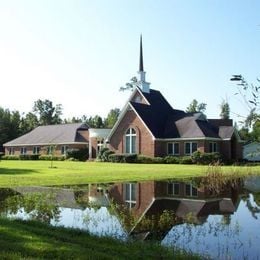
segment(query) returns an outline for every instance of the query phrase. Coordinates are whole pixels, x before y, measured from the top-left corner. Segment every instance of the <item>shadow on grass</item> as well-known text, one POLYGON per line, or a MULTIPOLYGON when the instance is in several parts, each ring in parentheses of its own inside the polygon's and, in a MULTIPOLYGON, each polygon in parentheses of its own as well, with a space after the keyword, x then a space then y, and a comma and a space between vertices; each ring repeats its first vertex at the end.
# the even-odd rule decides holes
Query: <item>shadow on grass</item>
POLYGON ((27 174, 37 173, 37 171, 35 170, 28 169, 24 169, 8 168, 1 168, 0 166, 0 175, 12 175, 27 174))

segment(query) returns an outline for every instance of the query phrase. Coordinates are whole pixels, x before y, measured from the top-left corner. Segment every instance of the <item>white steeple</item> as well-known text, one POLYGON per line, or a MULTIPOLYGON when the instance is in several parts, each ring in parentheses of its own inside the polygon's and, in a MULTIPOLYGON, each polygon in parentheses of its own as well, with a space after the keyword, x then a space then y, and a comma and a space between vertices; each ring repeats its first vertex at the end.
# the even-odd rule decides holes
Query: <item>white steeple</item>
POLYGON ((143 57, 142 40, 142 34, 140 37, 140 51, 139 66, 138 77, 138 85, 142 91, 142 92, 149 93, 150 93, 150 83, 146 82, 145 80, 145 76, 146 72, 144 71, 143 64, 143 57))

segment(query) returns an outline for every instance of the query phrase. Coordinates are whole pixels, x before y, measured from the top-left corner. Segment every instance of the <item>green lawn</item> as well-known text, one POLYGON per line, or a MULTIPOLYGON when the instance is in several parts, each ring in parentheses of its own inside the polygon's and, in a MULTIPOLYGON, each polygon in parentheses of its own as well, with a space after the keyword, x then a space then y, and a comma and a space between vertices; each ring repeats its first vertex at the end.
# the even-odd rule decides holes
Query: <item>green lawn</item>
POLYGON ((0 258, 3 259, 200 259, 197 257, 167 249, 155 243, 129 242, 122 242, 108 237, 102 238, 90 235, 83 231, 70 229, 66 229, 61 227, 54 227, 36 222, 31 221, 11 220, 0 218, 0 258))
MULTIPOLYGON (((92 182, 105 182, 128 181, 134 181, 175 178, 182 178, 203 175, 208 171, 208 166, 165 164, 117 164, 109 163, 87 162, 71 162, 67 161, 61 162, 54 162, 53 166, 57 168, 50 168, 50 161, 8 161, 2 160, 0 163, 0 187, 22 186, 35 185, 59 185, 82 184, 92 182)), ((225 173, 233 173, 244 174, 249 173, 260 174, 260 166, 254 167, 243 167, 225 166, 220 169, 225 173)))

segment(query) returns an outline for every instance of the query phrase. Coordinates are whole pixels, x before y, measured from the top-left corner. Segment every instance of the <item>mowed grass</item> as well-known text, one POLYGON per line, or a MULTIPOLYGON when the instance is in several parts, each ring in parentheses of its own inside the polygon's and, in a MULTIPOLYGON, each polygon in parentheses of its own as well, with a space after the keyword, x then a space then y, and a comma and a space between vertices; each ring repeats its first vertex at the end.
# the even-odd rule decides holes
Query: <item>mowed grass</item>
POLYGON ((3 259, 199 259, 199 257, 193 256, 185 253, 167 249, 155 243, 131 242, 123 242, 107 237, 98 237, 90 235, 84 231, 55 227, 40 223, 31 221, 11 220, 0 218, 0 258, 3 259))
MULTIPOLYGON (((188 165, 166 164, 121 164, 113 163, 91 162, 82 162, 56 161, 52 163, 54 168, 50 168, 52 162, 48 161, 14 161, 2 160, 0 163, 0 187, 24 186, 39 185, 77 185, 89 183, 111 182, 124 181, 133 181, 154 180, 176 178, 184 178, 205 175, 209 168, 208 166, 188 165)), ((221 166, 221 172, 228 174, 246 174, 250 173, 255 174, 260 174, 260 166, 249 167, 227 166, 221 166)))

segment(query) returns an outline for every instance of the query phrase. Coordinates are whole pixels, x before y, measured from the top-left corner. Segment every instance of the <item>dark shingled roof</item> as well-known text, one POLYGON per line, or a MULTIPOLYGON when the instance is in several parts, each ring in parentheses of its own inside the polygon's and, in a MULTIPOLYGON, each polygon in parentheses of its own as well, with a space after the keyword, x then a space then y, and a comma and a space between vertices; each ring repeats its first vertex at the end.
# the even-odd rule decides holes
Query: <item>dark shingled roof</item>
POLYGON ((132 101, 130 103, 141 118, 152 133, 155 138, 203 138, 207 137, 214 138, 227 138, 234 133, 230 130, 234 128, 232 126, 226 127, 218 127, 207 120, 199 113, 194 114, 185 112, 181 110, 174 110, 160 92, 152 89, 151 88, 150 93, 146 93, 142 92, 143 95, 149 103, 150 105, 145 104, 141 103, 137 103, 132 101))
POLYGON ((44 144, 60 144, 65 143, 84 142, 88 142, 83 136, 78 133, 79 130, 88 130, 88 126, 84 124, 80 123, 76 123, 74 124, 66 124, 54 125, 40 126, 28 133, 11 141, 4 144, 4 146, 26 145, 37 144, 39 145, 44 144))

